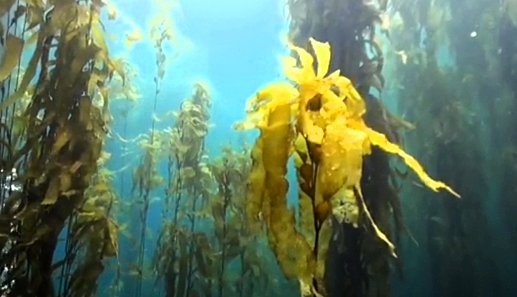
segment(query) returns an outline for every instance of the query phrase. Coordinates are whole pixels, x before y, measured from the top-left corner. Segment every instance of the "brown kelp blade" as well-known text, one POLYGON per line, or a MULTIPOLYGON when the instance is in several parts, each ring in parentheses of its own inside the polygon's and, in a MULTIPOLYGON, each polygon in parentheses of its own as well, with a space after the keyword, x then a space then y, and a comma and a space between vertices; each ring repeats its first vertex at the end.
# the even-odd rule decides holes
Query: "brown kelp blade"
POLYGON ((7 79, 13 70, 19 63, 24 44, 24 40, 11 34, 9 34, 6 39, 5 51, 0 64, 0 83, 7 79))

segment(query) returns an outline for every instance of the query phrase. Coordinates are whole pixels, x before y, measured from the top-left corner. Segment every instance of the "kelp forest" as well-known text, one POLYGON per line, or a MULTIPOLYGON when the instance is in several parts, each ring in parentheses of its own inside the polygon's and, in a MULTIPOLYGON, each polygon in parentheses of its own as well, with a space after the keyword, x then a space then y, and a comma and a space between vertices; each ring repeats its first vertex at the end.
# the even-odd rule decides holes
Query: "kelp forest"
MULTIPOLYGON (((517 273, 517 132, 517 0, 270 0, 269 15, 260 14, 261 26, 278 10, 284 30, 277 33, 284 52, 259 50, 260 57, 278 55, 273 70, 279 73, 267 81, 243 74, 229 86, 251 85, 246 97, 223 98, 215 80, 184 78, 208 59, 181 60, 185 51, 196 49, 180 25, 185 22, 187 1, 27 0, 0 0, 0 296, 84 297, 91 296, 237 297, 282 296, 323 297, 456 296, 516 296, 517 286, 512 280, 517 273), (216 109, 218 104, 238 119, 229 125, 216 109), (130 16, 124 11, 138 4, 141 10, 130 16)), ((224 59, 247 55, 230 35, 217 43, 237 48, 224 59)), ((230 64, 215 75, 223 80, 233 70, 230 64)), ((215 8, 229 1, 205 1, 202 6, 215 8)), ((253 74, 255 64, 242 64, 253 74)), ((254 39, 254 30, 247 30, 247 38, 254 39)))

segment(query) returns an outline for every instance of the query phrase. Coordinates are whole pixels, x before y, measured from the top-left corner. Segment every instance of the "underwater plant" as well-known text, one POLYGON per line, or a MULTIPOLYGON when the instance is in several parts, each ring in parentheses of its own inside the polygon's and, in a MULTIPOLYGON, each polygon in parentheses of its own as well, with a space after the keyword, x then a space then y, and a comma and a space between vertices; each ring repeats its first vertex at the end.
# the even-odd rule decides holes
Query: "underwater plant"
POLYGON ((383 231, 378 228, 362 196, 361 183, 363 157, 371 153, 373 146, 400 157, 405 164, 412 169, 426 186, 435 191, 443 189, 459 197, 450 187, 429 177, 420 164, 397 145, 389 141, 386 136, 372 129, 365 124, 363 117, 366 111, 365 103, 347 78, 341 75, 339 70, 327 75, 330 62, 330 45, 310 39, 316 61, 310 53, 293 45, 289 46, 299 57, 300 67, 295 58, 289 57, 284 60, 284 73, 295 85, 288 83, 278 83, 267 86, 248 102, 248 118, 237 125, 237 129, 259 128, 260 133, 252 152, 254 163, 250 176, 248 194, 248 218, 259 222, 261 216, 268 227, 269 240, 282 269, 287 276, 299 279, 303 296, 325 295, 324 274, 331 225, 329 217, 338 222, 352 225, 356 228, 365 226, 372 229, 375 235, 386 244, 391 254, 396 257, 395 248, 383 231), (297 230, 293 215, 286 205, 288 185, 286 178, 288 158, 293 155, 297 172, 301 213, 301 231, 297 230), (314 71, 314 61, 318 67, 314 71))
POLYGON ((95 293, 97 279, 103 268, 104 260, 117 254, 116 224, 108 217, 112 196, 94 196, 90 186, 98 182, 98 166, 109 120, 107 85, 117 70, 116 62, 111 59, 105 41, 100 16, 103 6, 99 1, 60 1, 1 1, 0 15, 7 15, 10 26, 0 28, 8 33, 7 47, 1 67, 2 99, 0 106, 3 121, 10 124, 2 126, 2 171, 16 172, 16 178, 8 182, 10 190, 2 192, 1 205, 2 235, 0 241, 2 256, 0 261, 2 294, 10 296, 89 296, 95 293), (60 234, 65 234, 65 255, 55 253, 60 244, 60 234), (20 56, 32 47, 27 64, 23 66, 20 56))
MULTIPOLYGON (((238 288, 239 296, 243 296, 246 270, 246 262, 245 255, 250 256, 250 249, 246 247, 251 238, 245 215, 246 181, 249 175, 250 168, 249 151, 245 149, 238 151, 228 148, 223 148, 222 155, 211 164, 212 172, 218 188, 217 192, 211 199, 212 216, 214 223, 214 231, 216 236, 218 249, 221 255, 215 259, 218 266, 217 274, 218 289, 217 287, 218 296, 226 296, 230 294, 237 294, 235 290, 229 291, 228 289, 238 288), (226 272, 232 266, 228 265, 238 256, 241 268, 239 279, 235 281, 236 285, 233 285, 234 281, 228 277, 226 272)), ((253 284, 253 278, 248 281, 253 284)))
MULTIPOLYGON (((65 240, 65 256, 57 263, 62 263, 58 279, 57 296, 90 296, 95 295, 97 288, 97 281, 104 269, 105 263, 104 259, 115 257, 118 263, 118 227, 113 218, 113 210, 118 202, 118 197, 112 186, 113 173, 102 167, 92 178, 91 182, 85 193, 86 199, 77 212, 68 222, 65 240), (78 266, 73 270, 74 264, 78 266)), ((118 286, 120 271, 119 264, 116 268, 117 276, 114 281, 114 286, 118 286)), ((98 166, 102 166, 107 159, 101 159, 98 166)))
POLYGON ((204 159, 204 143, 209 127, 209 109, 211 105, 211 99, 205 87, 201 84, 196 84, 193 96, 182 103, 180 111, 175 114, 176 119, 173 127, 165 131, 164 135, 167 139, 164 153, 168 159, 167 168, 167 177, 164 201, 164 208, 162 216, 164 222, 159 234, 154 259, 154 268, 157 279, 164 279, 165 296, 190 296, 195 288, 194 283, 196 270, 204 271, 203 254, 209 250, 208 241, 205 234, 196 232, 196 225, 201 214, 200 210, 208 198, 212 178, 212 174, 204 159))
MULTIPOLYGON (((135 291, 135 296, 138 297, 142 295, 142 281, 144 274, 147 233, 147 225, 149 208, 151 200, 151 191, 161 184, 163 178, 159 175, 156 167, 158 161, 156 156, 159 151, 161 146, 157 140, 155 128, 156 121, 153 116, 150 134, 141 163, 136 169, 134 173, 133 184, 138 191, 138 198, 142 203, 142 208, 140 212, 140 235, 138 240, 139 244, 137 252, 138 256, 137 267, 137 287, 135 291)), ((163 49, 164 43, 172 37, 169 28, 162 28, 159 24, 151 28, 151 33, 154 43, 154 47, 156 51, 156 74, 154 78, 155 88, 153 106, 153 113, 156 114, 158 97, 160 93, 161 83, 165 75, 166 55, 163 49)))
POLYGON ((243 149, 237 151, 229 147, 222 148, 222 155, 211 159, 206 154, 205 141, 209 128, 211 99, 205 86, 196 83, 193 96, 182 102, 180 110, 172 113, 175 117, 174 125, 163 132, 163 138, 168 139, 164 153, 168 160, 167 169, 167 185, 165 189, 164 206, 162 214, 163 222, 158 238, 153 267, 157 280, 163 280, 163 291, 165 296, 228 296, 237 294, 241 296, 252 296, 254 286, 261 284, 271 287, 268 282, 272 277, 261 260, 261 251, 249 244, 264 232, 251 232, 245 215, 246 199, 246 183, 250 168, 249 150, 243 149), (231 272, 240 266, 239 276, 231 272))

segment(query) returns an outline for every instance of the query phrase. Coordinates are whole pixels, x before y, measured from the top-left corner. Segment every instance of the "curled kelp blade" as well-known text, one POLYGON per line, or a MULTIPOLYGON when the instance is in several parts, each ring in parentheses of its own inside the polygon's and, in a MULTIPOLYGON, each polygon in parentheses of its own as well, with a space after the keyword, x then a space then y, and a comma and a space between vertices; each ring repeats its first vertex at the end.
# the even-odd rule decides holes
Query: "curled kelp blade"
POLYGON ((22 39, 11 34, 9 34, 6 39, 5 51, 0 64, 0 82, 3 82, 10 75, 13 70, 18 64, 20 60, 23 47, 24 43, 23 39, 22 39))

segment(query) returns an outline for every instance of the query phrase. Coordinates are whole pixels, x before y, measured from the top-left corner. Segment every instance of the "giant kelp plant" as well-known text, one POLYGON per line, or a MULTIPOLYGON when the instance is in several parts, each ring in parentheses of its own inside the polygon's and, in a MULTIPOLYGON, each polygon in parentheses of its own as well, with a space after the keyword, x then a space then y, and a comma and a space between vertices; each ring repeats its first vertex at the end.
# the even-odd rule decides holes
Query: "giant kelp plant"
POLYGON ((209 109, 212 102, 206 88, 197 83, 193 97, 183 102, 180 110, 176 115, 176 121, 173 127, 165 132, 169 140, 165 154, 168 160, 167 171, 167 185, 165 191, 165 202, 163 214, 163 224, 158 240, 154 266, 158 279, 164 278, 165 296, 191 296, 194 284, 194 274, 196 270, 203 271, 204 263, 199 261, 208 255, 203 255, 207 241, 206 236, 202 233, 197 233, 196 223, 199 219, 199 211, 207 203, 212 175, 207 163, 202 160, 204 153, 204 140, 208 131, 209 109), (199 254, 200 258, 195 256, 199 254))
POLYGON ((273 282, 277 277, 271 274, 272 269, 267 264, 263 249, 267 249, 264 245, 266 239, 263 230, 253 228, 253 222, 249 220, 246 214, 247 200, 246 190, 251 168, 250 153, 249 149, 234 150, 226 146, 219 158, 214 160, 211 167, 216 181, 218 190, 211 200, 211 207, 214 224, 215 242, 214 252, 221 255, 214 258, 215 266, 213 272, 217 281, 217 296, 256 296, 282 294, 278 287, 274 286, 273 282))
POLYGON ((174 125, 161 133, 161 138, 170 140, 162 147, 163 155, 167 161, 167 173, 162 218, 163 223, 158 238, 153 267, 157 281, 163 282, 163 289, 156 292, 165 296, 262 296, 263 291, 257 292, 256 288, 261 287, 270 295, 277 294, 270 267, 261 261, 263 251, 259 247, 265 248, 263 231, 251 229, 245 213, 246 203, 246 183, 250 170, 249 150, 245 149, 237 151, 230 147, 223 148, 221 155, 214 158, 208 158, 205 142, 209 126, 209 111, 211 104, 211 99, 205 86, 196 83, 193 96, 182 102, 180 110, 173 113, 175 120, 174 125))
MULTIPOLYGON (((136 195, 137 203, 141 203, 142 207, 139 214, 140 222, 140 227, 137 252, 138 256, 138 261, 136 265, 137 287, 133 296, 138 297, 142 295, 142 281, 144 274, 147 237, 148 232, 147 228, 149 208, 151 200, 151 192, 160 185, 163 179, 159 174, 157 168, 158 159, 157 156, 163 146, 163 142, 158 139, 157 132, 155 128, 156 121, 153 116, 149 135, 141 143, 144 150, 139 166, 134 170, 133 177, 133 195, 136 195)), ((153 105, 153 113, 156 114, 157 110, 157 102, 160 94, 162 82, 165 74, 166 64, 166 55, 163 48, 165 42, 170 40, 172 34, 169 27, 158 24, 151 28, 152 32, 153 45, 156 52, 156 73, 153 79, 155 86, 153 105)))
POLYGON ((310 39, 316 60, 302 48, 291 46, 298 56, 299 62, 293 58, 285 59, 284 73, 295 85, 284 83, 273 84, 260 91, 249 103, 248 120, 239 124, 239 128, 259 128, 261 133, 252 152, 254 163, 250 177, 250 186, 248 194, 248 218, 261 222, 260 216, 267 226, 269 241, 284 273, 289 277, 298 278, 303 296, 327 296, 325 280, 327 255, 332 229, 340 228, 340 224, 347 224, 355 228, 371 230, 377 238, 384 242, 390 254, 396 257, 394 245, 377 225, 371 214, 362 194, 361 178, 363 173, 363 157, 372 153, 372 147, 376 146, 386 152, 398 155, 419 177, 426 186, 436 191, 444 189, 457 196, 453 190, 443 183, 434 180, 427 175, 420 164, 397 145, 389 141, 385 135, 368 127, 363 118, 366 111, 365 103, 348 78, 341 76, 339 70, 327 75, 331 57, 329 44, 310 39), (292 212, 287 208, 288 183, 286 179, 288 159, 292 153, 295 157, 299 189, 300 223, 298 229, 292 212), (317 64, 317 72, 313 67, 317 64))
POLYGON ((0 8, 2 43, 5 52, 0 66, 2 89, 0 109, 2 114, 1 134, 2 174, 0 199, 2 227, 0 244, 2 253, 0 264, 2 271, 1 280, 2 294, 9 296, 90 296, 95 293, 98 275, 102 272, 105 258, 117 255, 116 225, 108 218, 113 197, 99 188, 102 179, 97 170, 105 135, 108 116, 108 94, 106 85, 118 66, 109 56, 100 19, 101 1, 2 1, 0 8), (55 254, 61 232, 65 234, 65 254, 55 254), (21 57, 29 54, 27 64, 21 57), (93 197, 87 193, 97 193, 93 197))

